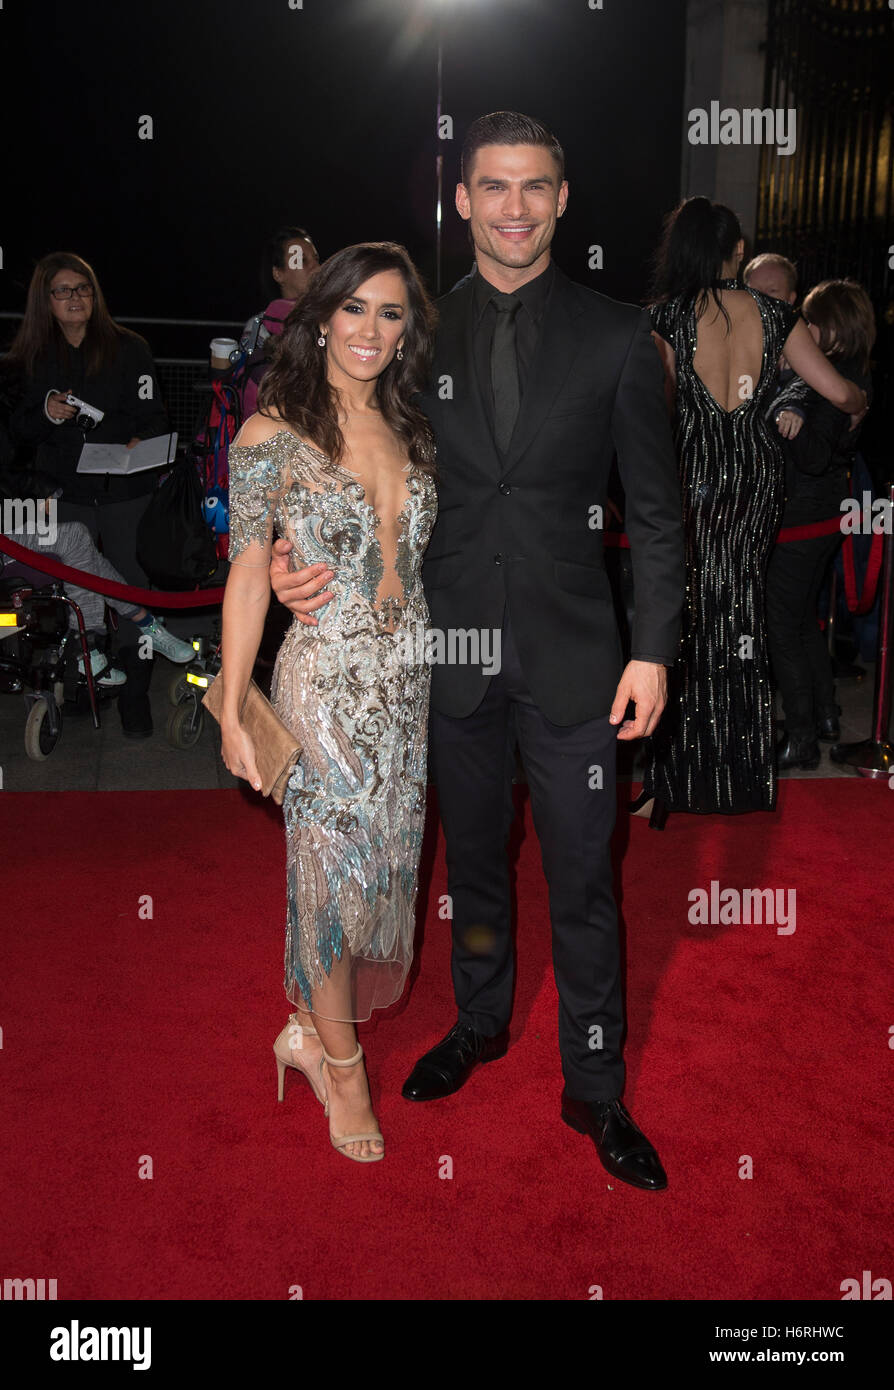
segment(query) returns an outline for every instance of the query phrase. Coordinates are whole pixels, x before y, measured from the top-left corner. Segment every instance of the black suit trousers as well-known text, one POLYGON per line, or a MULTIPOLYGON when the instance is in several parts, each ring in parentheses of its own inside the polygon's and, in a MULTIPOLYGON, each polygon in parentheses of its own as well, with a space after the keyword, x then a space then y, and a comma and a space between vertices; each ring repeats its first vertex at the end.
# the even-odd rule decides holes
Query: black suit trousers
POLYGON ((772 552, 767 575, 766 607, 769 650, 774 673, 782 697, 786 733, 799 740, 813 740, 816 736, 818 719, 835 712, 835 691, 831 660, 826 638, 819 626, 817 608, 818 595, 830 563, 841 542, 840 534, 777 544, 772 552))
POLYGON ((559 997, 559 1041, 563 1073, 569 1095, 586 1101, 620 1097, 625 1082, 622 1053, 623 1015, 616 908, 613 890, 610 844, 615 818, 616 729, 605 716, 565 727, 550 723, 533 702, 519 663, 507 611, 503 619, 500 671, 490 678, 483 700, 472 714, 461 718, 430 712, 431 754, 446 845, 449 893, 452 901, 452 974, 460 1019, 490 1037, 508 1026, 512 1005, 515 967, 513 950, 507 842, 513 818, 512 780, 516 739, 524 765, 549 893, 553 965, 559 997))

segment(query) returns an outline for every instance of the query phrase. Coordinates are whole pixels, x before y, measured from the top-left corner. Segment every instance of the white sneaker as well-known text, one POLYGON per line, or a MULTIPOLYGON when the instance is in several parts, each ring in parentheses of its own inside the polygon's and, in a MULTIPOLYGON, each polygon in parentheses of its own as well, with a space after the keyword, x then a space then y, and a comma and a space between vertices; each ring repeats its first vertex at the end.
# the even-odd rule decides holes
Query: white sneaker
POLYGON ((152 644, 153 654, 160 654, 166 657, 175 664, 185 664, 194 658, 196 654, 191 644, 177 638, 167 630, 159 618, 153 618, 152 623, 140 627, 140 635, 150 635, 152 644))
MULTIPOLYGON (((91 671, 98 685, 105 687, 119 686, 126 683, 126 674, 118 668, 110 665, 105 655, 95 649, 90 650, 91 671)), ((84 676, 85 670, 83 657, 79 657, 77 662, 79 673, 84 676)))

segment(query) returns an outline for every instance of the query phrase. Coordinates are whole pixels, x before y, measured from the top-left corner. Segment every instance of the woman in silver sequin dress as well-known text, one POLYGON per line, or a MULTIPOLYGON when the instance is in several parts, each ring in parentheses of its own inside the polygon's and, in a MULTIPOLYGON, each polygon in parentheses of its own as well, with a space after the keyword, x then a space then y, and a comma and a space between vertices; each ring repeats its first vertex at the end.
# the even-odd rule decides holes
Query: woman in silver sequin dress
POLYGON ((680 656, 670 682, 667 707, 649 750, 640 810, 653 801, 651 824, 661 828, 669 810, 732 813, 774 809, 776 794, 775 743, 765 615, 766 570, 784 506, 783 458, 779 443, 763 417, 776 387, 777 362, 782 351, 797 373, 843 412, 859 412, 865 405, 865 394, 838 374, 816 346, 805 325, 787 303, 741 287, 735 278, 745 250, 741 230, 733 211, 699 197, 688 199, 670 216, 657 260, 656 301, 652 309, 653 334, 665 362, 675 409, 675 435, 681 479, 687 575, 680 656))
POLYGON ((236 715, 257 653, 270 594, 268 568, 274 530, 291 543, 293 568, 317 565, 318 617, 293 621, 276 659, 271 696, 274 707, 303 747, 283 800, 288 855, 285 990, 296 1011, 274 1045, 281 1083, 287 1065, 304 1072, 330 1117, 331 1143, 348 1157, 367 1162, 383 1157, 384 1145, 374 1118, 354 1024, 399 999, 412 957, 418 867, 425 808, 429 671, 421 640, 428 618, 419 569, 436 513, 433 443, 428 421, 410 402, 427 378, 435 314, 406 251, 390 242, 347 247, 324 263, 289 318, 261 392, 258 413, 248 419, 230 452, 230 570, 223 609, 223 759, 232 772, 258 785, 253 749, 236 715))

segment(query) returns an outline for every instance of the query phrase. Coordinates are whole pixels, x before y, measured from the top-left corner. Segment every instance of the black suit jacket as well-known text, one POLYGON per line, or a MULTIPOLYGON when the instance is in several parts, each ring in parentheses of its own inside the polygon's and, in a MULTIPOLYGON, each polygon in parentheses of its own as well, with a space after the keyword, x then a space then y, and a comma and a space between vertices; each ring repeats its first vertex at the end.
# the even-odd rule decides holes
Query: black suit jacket
MULTIPOLYGON (((636 598, 631 656, 671 665, 676 660, 684 582, 680 495, 676 461, 663 390, 663 368, 651 337, 648 313, 575 284, 557 270, 513 434, 505 458, 497 451, 477 382, 472 351, 472 278, 463 281, 437 303, 440 315, 431 382, 418 401, 434 426, 437 447, 439 511, 421 571, 433 627, 442 631, 500 629, 507 600, 521 665, 534 700, 549 721, 566 726, 609 713, 622 667, 620 642, 603 555, 603 531, 590 524, 605 505, 609 472, 615 449, 626 496, 626 530, 630 539, 636 598)), ((483 697, 489 677, 481 664, 434 662, 431 701, 438 711, 461 718, 473 712, 483 697)))

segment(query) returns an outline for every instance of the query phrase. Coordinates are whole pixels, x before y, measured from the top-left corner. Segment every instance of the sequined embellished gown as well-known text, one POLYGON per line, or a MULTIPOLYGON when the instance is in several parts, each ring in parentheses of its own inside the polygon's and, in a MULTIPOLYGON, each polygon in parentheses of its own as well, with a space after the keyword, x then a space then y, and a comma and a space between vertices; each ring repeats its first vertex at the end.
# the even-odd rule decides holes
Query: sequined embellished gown
MULTIPOLYGON (((682 492, 687 587, 679 659, 670 675, 667 707, 651 741, 644 778, 644 792, 658 796, 673 810, 732 813, 774 809, 776 794, 774 716, 765 621, 765 578, 784 503, 784 459, 776 433, 763 414, 776 388, 777 360, 798 316, 789 305, 751 290, 764 327, 761 375, 738 407, 727 412, 711 395, 692 366, 698 339, 694 305, 679 298, 651 308, 653 330, 670 343, 676 356, 676 408, 675 437, 682 492)), ((736 281, 723 281, 721 289, 743 289, 736 281)))
POLYGON ((429 667, 422 658, 428 613, 420 578, 420 564, 437 511, 433 480, 419 469, 407 468, 405 501, 397 518, 376 516, 355 475, 285 429, 264 443, 230 448, 230 558, 235 558, 253 541, 268 545, 273 527, 293 544, 293 569, 324 561, 336 574, 327 587, 335 596, 316 613, 317 627, 293 620, 275 661, 271 693, 273 707, 302 744, 302 754, 289 780, 283 804, 287 848, 286 993, 293 1005, 308 1008, 312 989, 322 986, 336 962, 350 957, 351 1002, 342 1017, 359 1022, 399 998, 412 958, 418 866, 425 809, 429 667))

